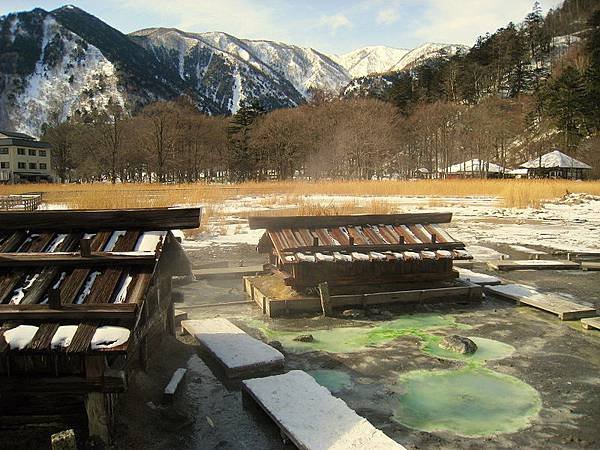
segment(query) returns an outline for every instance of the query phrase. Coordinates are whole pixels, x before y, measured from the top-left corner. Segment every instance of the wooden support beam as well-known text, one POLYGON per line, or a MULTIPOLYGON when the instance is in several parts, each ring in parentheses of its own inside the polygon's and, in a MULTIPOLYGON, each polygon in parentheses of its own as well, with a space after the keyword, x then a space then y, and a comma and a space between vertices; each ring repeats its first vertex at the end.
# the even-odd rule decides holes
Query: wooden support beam
POLYGON ((60 291, 58 288, 53 288, 49 291, 48 304, 50 309, 59 309, 61 308, 61 304, 60 291))
POLYGON ((86 210, 43 211, 27 212, 0 212, 0 231, 17 231, 25 229, 36 231, 43 230, 48 231, 71 232, 101 231, 108 230, 131 230, 154 231, 177 229, 191 229, 200 227, 201 208, 142 208, 138 209, 86 210))
POLYGON ((330 296, 328 284, 327 282, 323 282, 318 285, 323 316, 331 316, 333 311, 330 302, 330 296))
POLYGON ((46 377, 20 376, 0 377, 0 393, 59 393, 82 394, 90 392, 121 393, 126 391, 126 380, 124 371, 107 371, 102 378, 87 378, 76 376, 46 377))
POLYGON ((62 320, 86 321, 95 320, 134 320, 136 316, 138 304, 121 303, 123 304, 63 304, 60 309, 53 309, 48 305, 39 304, 25 305, 0 305, 0 320, 62 320))
POLYGON ((383 224, 426 224, 449 223, 452 218, 452 213, 419 213, 417 214, 364 215, 317 216, 286 216, 280 217, 258 216, 249 218, 249 225, 251 229, 271 229, 294 228, 306 228, 310 229, 319 228, 327 228, 354 225, 383 224))
POLYGON ((147 252, 91 252, 90 256, 85 257, 77 252, 55 252, 53 253, 38 252, 34 253, 0 253, 0 268, 29 267, 59 266, 64 267, 76 267, 78 268, 95 266, 153 265, 155 261, 155 254, 147 252))
POLYGON ((80 256, 86 258, 91 256, 91 239, 87 238, 89 239, 81 239, 80 242, 80 256))

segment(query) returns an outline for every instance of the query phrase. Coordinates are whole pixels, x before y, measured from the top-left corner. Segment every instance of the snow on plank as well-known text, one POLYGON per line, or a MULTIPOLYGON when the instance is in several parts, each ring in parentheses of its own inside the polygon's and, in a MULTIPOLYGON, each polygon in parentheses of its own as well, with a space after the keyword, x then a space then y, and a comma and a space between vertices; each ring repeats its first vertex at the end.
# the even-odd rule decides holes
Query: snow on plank
POLYGON ((462 268, 457 268, 459 275, 459 280, 468 281, 475 284, 482 286, 491 285, 496 285, 501 284, 501 280, 494 276, 486 274, 475 272, 468 269, 462 268))
POLYGON ((282 369, 284 362, 283 354, 261 341, 250 336, 228 320, 223 318, 195 320, 185 320, 181 322, 182 328, 196 339, 203 348, 215 358, 224 369, 227 377, 240 377, 251 374, 268 372, 282 369))
POLYGON ((593 308, 575 303, 556 294, 544 294, 539 292, 532 288, 523 285, 513 284, 506 284, 508 285, 486 286, 485 290, 490 293, 517 301, 517 305, 524 304, 556 314, 562 320, 573 320, 596 316, 598 312, 593 308))
POLYGON ((356 450, 360 449, 379 450, 404 449, 404 447, 388 437, 369 422, 347 406, 343 400, 335 397, 324 387, 320 385, 304 371, 294 370, 284 374, 242 381, 243 392, 254 400, 271 418, 299 449, 308 450, 356 450))
POLYGON ((501 260, 499 261, 488 261, 487 266, 495 270, 508 271, 515 270, 556 270, 579 269, 580 265, 576 262, 565 260, 501 260))
POLYGON ((593 329, 600 330, 600 317, 592 317, 590 318, 585 318, 581 319, 581 324, 584 329, 589 330, 593 329))

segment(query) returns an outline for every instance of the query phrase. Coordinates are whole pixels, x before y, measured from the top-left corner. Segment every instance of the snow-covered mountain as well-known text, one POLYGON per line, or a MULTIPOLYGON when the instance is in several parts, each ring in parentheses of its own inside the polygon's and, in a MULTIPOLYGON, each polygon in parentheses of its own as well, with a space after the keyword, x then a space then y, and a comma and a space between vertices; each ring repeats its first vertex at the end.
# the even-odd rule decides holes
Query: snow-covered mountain
POLYGON ((387 72, 407 54, 411 51, 408 49, 401 49, 383 46, 367 46, 342 55, 332 55, 332 59, 336 61, 348 71, 352 78, 366 76, 370 74, 387 72))
POLYGON ((433 43, 426 43, 418 47, 409 51, 405 54, 394 64, 387 71, 398 71, 410 68, 429 59, 441 57, 450 57, 460 51, 466 51, 470 48, 464 45, 433 43))
POLYGON ((326 56, 312 49, 268 41, 243 40, 222 32, 188 33, 175 29, 155 28, 141 30, 130 34, 134 40, 151 52, 165 64, 172 66, 183 80, 192 83, 198 91, 211 98, 229 111, 235 112, 239 106, 239 101, 245 98, 260 98, 263 105, 268 108, 297 105, 304 102, 312 89, 324 89, 337 92, 349 81, 350 77, 343 68, 326 56), (212 75, 218 75, 219 79, 215 79, 212 75))
POLYGON ((240 39, 222 32, 191 33, 169 28, 150 28, 125 35, 99 19, 74 6, 65 6, 49 12, 39 8, 28 12, 14 13, 0 17, 0 128, 12 129, 38 136, 43 124, 61 121, 80 112, 105 109, 111 102, 133 111, 153 101, 186 95, 203 111, 210 114, 234 114, 244 98, 258 99, 266 109, 296 106, 309 100, 312 90, 320 89, 336 93, 347 91, 358 77, 411 67, 434 57, 455 52, 459 46, 428 44, 412 50, 385 47, 368 47, 340 56, 329 56, 316 50, 278 42, 240 39))

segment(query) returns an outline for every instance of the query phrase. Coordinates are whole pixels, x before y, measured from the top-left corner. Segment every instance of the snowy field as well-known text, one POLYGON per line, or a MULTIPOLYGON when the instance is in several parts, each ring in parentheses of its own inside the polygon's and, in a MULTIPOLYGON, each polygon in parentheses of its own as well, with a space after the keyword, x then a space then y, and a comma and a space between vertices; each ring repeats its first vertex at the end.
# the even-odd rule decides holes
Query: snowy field
MULTIPOLYGON (((543 205, 537 209, 498 208, 496 197, 393 197, 312 195, 297 197, 298 202, 317 203, 326 208, 332 208, 352 202, 356 206, 362 206, 361 213, 369 213, 368 206, 374 203, 384 203, 390 206, 390 213, 431 212, 453 212, 453 221, 447 227, 452 236, 468 245, 503 244, 525 247, 531 246, 544 247, 551 250, 575 252, 600 252, 600 244, 597 238, 600 231, 600 197, 586 194, 570 194, 560 199, 543 205)), ((284 216, 287 208, 291 211, 299 205, 292 203, 286 204, 279 201, 277 196, 246 196, 225 201, 219 208, 219 215, 209 220, 208 231, 185 241, 185 248, 198 248, 212 246, 232 246, 240 244, 257 244, 264 230, 249 230, 246 217, 255 212, 276 211, 284 216)))

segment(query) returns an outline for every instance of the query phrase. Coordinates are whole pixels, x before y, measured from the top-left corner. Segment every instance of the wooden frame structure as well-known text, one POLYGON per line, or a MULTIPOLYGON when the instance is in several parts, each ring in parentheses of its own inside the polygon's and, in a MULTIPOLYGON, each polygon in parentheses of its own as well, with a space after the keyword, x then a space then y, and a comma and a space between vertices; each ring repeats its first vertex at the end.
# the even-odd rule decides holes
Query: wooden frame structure
POLYGON ((451 222, 452 213, 418 214, 331 216, 253 217, 249 218, 250 229, 266 228, 266 232, 260 240, 257 248, 259 252, 269 254, 270 262, 285 279, 287 284, 298 290, 316 286, 325 281, 331 286, 374 285, 452 280, 459 275, 453 269, 453 259, 472 259, 463 243, 455 240, 439 224, 451 222))
POLYGON ((171 279, 174 275, 191 275, 191 266, 177 240, 169 230, 199 227, 201 208, 158 208, 154 209, 17 212, 0 213, 0 397, 0 428, 17 424, 58 422, 73 426, 87 426, 89 434, 110 443, 117 394, 126 391, 128 375, 134 367, 146 367, 149 343, 155 336, 165 332, 174 333, 171 279))

